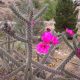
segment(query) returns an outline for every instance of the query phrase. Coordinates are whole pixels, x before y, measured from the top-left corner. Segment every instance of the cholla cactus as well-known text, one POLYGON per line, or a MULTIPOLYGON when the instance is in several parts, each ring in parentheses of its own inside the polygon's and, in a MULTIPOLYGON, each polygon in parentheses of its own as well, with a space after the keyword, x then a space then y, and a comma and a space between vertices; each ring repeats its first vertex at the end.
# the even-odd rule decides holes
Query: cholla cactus
MULTIPOLYGON (((28 80, 32 80, 32 77, 29 76, 32 76, 32 68, 31 68, 31 62, 32 62, 32 30, 33 28, 32 27, 33 27, 32 20, 34 20, 35 21, 38 17, 42 15, 43 12, 45 11, 46 8, 47 8, 47 5, 42 9, 36 15, 33 15, 34 12, 33 12, 33 3, 32 0, 27 0, 27 4, 29 5, 27 6, 28 7, 27 10, 29 11, 27 12, 27 17, 25 18, 25 16, 22 15, 19 11, 18 9, 16 9, 16 6, 15 3, 11 5, 10 5, 11 10, 13 11, 20 20, 23 21, 25 25, 25 29, 27 30, 25 32, 26 33, 25 35, 27 40, 24 40, 27 41, 28 43, 27 43, 27 49, 28 49, 28 51, 26 55, 28 55, 26 56, 26 70, 25 70, 25 77, 24 78, 25 78, 25 80, 29 79, 28 80), (28 74, 28 73, 30 73, 28 74), (27 75, 28 75, 28 76, 27 75)), ((6 29, 2 29, 7 32, 9 34, 13 36, 15 36, 15 33, 14 34, 11 34, 12 33, 12 30, 10 30, 9 31, 7 30, 9 27, 6 27, 6 25, 5 25, 6 29)), ((16 38, 21 39, 19 37, 16 38)), ((23 28, 24 28, 24 27, 23 28)), ((9 76, 8 77, 9 77, 9 76)))
MULTIPOLYGON (((16 51, 17 50, 13 50, 18 56, 18 57, 20 56, 23 61, 24 62, 19 62, 10 55, 9 55, 7 51, 0 47, 0 56, 3 60, 3 55, 7 57, 11 62, 15 64, 15 65, 20 68, 18 68, 9 74, 2 78, 2 80, 8 79, 9 80, 9 78, 15 75, 20 71, 24 71, 24 80, 36 80, 36 77, 33 76, 33 74, 43 78, 43 79, 50 80, 55 79, 56 74, 61 75, 61 76, 65 75, 64 72, 72 77, 76 78, 80 80, 80 78, 77 76, 68 72, 64 69, 65 65, 71 60, 76 53, 76 49, 77 49, 79 44, 76 44, 75 39, 75 34, 73 37, 73 45, 70 44, 67 39, 64 33, 63 33, 59 35, 59 39, 60 41, 62 37, 63 39, 68 46, 73 50, 71 54, 64 60, 62 61, 60 65, 56 67, 56 69, 45 66, 43 65, 46 63, 46 59, 47 61, 49 56, 50 58, 50 54, 59 46, 55 44, 59 43, 58 42, 58 41, 57 37, 54 37, 56 36, 51 34, 49 29, 46 31, 50 33, 47 36, 48 36, 50 37, 46 37, 46 35, 47 34, 42 35, 41 39, 42 41, 43 42, 51 46, 46 47, 48 48, 48 54, 46 54, 43 58, 41 62, 37 62, 33 61, 32 56, 33 49, 32 48, 32 41, 34 40, 35 36, 34 37, 32 33, 33 27, 34 26, 36 26, 31 23, 33 22, 34 20, 36 25, 36 21, 42 14, 46 9, 48 5, 47 5, 43 8, 36 14, 33 14, 33 6, 30 6, 34 4, 32 4, 32 0, 28 0, 28 16, 26 19, 25 17, 17 8, 15 4, 15 3, 9 6, 11 9, 19 19, 23 22, 25 26, 24 25, 25 31, 25 38, 18 35, 17 34, 12 28, 11 30, 11 26, 8 26, 10 25, 6 22, 5 21, 4 27, 1 28, 3 31, 12 37, 18 40, 18 41, 25 42, 26 46, 27 46, 26 49, 27 49, 26 52, 27 54, 24 56, 16 51), (44 72, 44 70, 49 72, 52 73, 47 79, 44 72), (33 68, 34 68, 36 69, 32 71, 33 68), (51 41, 48 40, 50 40, 49 38, 51 38, 51 41), (48 44, 46 41, 47 38, 48 44), (52 45, 54 44, 55 46, 52 45), (51 42, 53 43, 50 43, 51 42), (39 74, 41 75, 38 75, 39 74)), ((44 50, 46 46, 40 43, 39 47, 41 48, 38 48, 42 51, 45 51, 40 49, 44 48, 44 50)))

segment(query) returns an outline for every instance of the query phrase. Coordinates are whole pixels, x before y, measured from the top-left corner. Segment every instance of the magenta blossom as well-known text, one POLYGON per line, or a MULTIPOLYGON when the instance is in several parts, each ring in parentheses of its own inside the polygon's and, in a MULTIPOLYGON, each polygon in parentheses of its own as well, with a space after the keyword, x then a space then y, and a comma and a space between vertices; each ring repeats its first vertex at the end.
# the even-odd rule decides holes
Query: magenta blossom
POLYGON ((59 44, 59 40, 57 36, 53 36, 52 39, 52 44, 55 45, 59 44))
POLYGON ((52 35, 53 36, 51 32, 50 31, 46 31, 42 34, 41 39, 42 41, 46 43, 50 43, 52 39, 52 35))
POLYGON ((76 55, 80 60, 80 48, 77 48, 76 51, 76 55))
POLYGON ((39 55, 44 55, 48 54, 48 50, 49 52, 50 45, 43 42, 41 42, 36 46, 36 50, 39 55))
POLYGON ((71 36, 73 37, 74 33, 75 34, 73 30, 71 29, 66 28, 66 32, 71 36))

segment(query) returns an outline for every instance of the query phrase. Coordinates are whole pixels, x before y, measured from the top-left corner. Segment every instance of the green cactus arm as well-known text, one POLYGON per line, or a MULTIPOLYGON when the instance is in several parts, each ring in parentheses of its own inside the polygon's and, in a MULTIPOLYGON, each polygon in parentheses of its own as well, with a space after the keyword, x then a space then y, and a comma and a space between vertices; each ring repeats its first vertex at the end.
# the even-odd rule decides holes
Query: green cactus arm
POLYGON ((46 4, 38 13, 33 16, 34 21, 35 20, 41 16, 43 12, 45 12, 48 6, 48 4, 46 4))
MULTIPOLYGON (((79 80, 80 80, 80 77, 74 74, 69 72, 70 71, 64 70, 64 72, 70 76, 79 80)), ((69 79, 72 80, 76 80, 74 79, 69 79)))
POLYGON ((26 65, 27 64, 22 64, 21 66, 14 71, 4 77, 3 79, 8 79, 17 74, 19 71, 24 69, 26 65))
POLYGON ((21 12, 15 7, 15 4, 10 5, 9 7, 18 18, 23 21, 29 23, 27 19, 25 19, 21 12))
POLYGON ((77 45, 78 47, 76 40, 76 35, 74 35, 73 38, 73 45, 75 49, 77 49, 77 45))
POLYGON ((15 64, 18 66, 20 66, 20 63, 18 62, 9 54, 8 53, 7 51, 0 47, 0 57, 3 58, 2 56, 4 55, 15 64))
POLYGON ((62 37, 66 44, 73 50, 74 50, 74 49, 70 43, 68 41, 65 35, 65 34, 62 33, 62 37))
POLYGON ((75 54, 74 50, 61 64, 56 68, 56 70, 59 69, 63 70, 66 64, 72 59, 75 54))

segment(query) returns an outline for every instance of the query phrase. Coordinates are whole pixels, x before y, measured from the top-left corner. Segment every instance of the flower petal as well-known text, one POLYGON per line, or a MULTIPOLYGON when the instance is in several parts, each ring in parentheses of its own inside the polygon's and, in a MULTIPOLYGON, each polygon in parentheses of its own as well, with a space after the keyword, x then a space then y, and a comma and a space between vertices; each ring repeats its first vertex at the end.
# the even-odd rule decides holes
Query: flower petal
POLYGON ((52 33, 50 32, 44 32, 41 37, 41 39, 44 41, 42 42, 50 43, 52 38, 52 33))
POLYGON ((41 42, 36 46, 36 50, 39 55, 43 55, 41 54, 45 55, 49 53, 48 52, 50 47, 50 45, 43 42, 41 42))
POLYGON ((52 39, 52 44, 55 45, 59 44, 59 40, 57 36, 53 36, 52 39))
POLYGON ((66 32, 71 36, 73 36, 75 34, 73 30, 68 28, 66 28, 66 32))

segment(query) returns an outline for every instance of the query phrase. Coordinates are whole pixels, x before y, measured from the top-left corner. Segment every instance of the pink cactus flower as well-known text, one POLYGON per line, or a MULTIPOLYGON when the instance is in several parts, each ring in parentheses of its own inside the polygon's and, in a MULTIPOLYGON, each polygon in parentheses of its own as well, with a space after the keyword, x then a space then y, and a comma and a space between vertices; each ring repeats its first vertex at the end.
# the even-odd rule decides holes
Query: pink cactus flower
POLYGON ((44 55, 48 54, 48 50, 49 52, 50 45, 43 42, 41 42, 36 46, 36 50, 39 55, 44 55))
POLYGON ((71 29, 66 28, 66 32, 71 36, 73 37, 74 33, 75 34, 73 30, 71 29))
POLYGON ((57 36, 53 36, 52 39, 52 44, 55 45, 59 44, 59 40, 57 36))
POLYGON ((77 48, 76 51, 76 55, 80 60, 80 48, 77 48))
POLYGON ((41 40, 46 43, 50 43, 52 39, 52 35, 53 36, 51 32, 49 31, 45 31, 41 36, 41 40))

